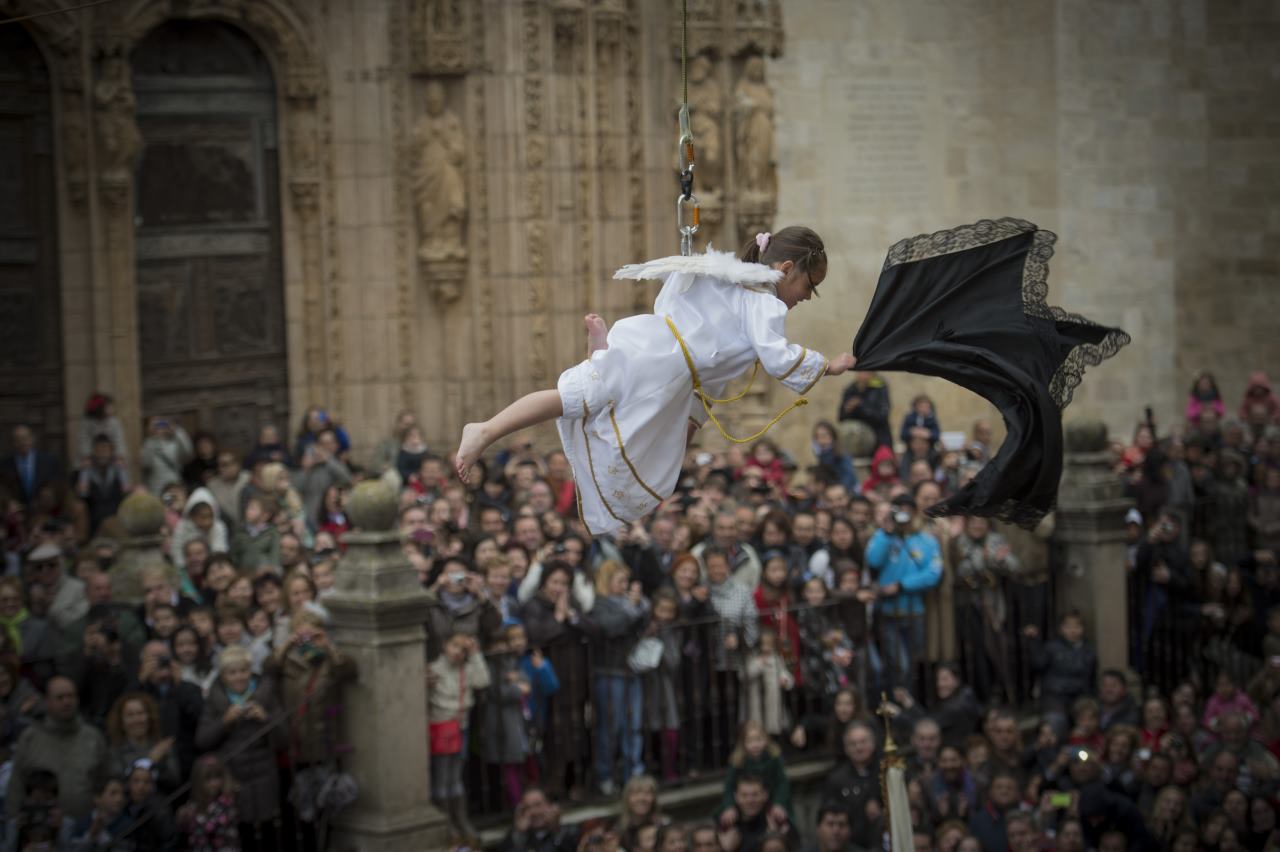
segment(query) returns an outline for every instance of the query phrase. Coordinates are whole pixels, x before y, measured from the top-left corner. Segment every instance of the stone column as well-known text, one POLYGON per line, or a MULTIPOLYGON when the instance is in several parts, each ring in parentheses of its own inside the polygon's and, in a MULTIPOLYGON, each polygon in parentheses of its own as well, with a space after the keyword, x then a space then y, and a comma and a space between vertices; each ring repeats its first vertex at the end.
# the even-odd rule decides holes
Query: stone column
POLYGON ((145 568, 156 566, 162 568, 176 581, 176 572, 171 564, 166 561, 163 546, 164 539, 161 532, 165 522, 165 511, 160 499, 144 491, 136 491, 123 500, 117 512, 117 516, 127 535, 111 571, 112 599, 117 604, 140 604, 144 598, 139 575, 145 568))
POLYGON ((446 847, 443 816, 429 802, 425 660, 424 595, 415 570, 402 555, 400 537, 393 529, 397 514, 396 493, 380 480, 357 485, 347 506, 355 530, 344 537, 348 548, 336 575, 336 591, 324 601, 332 616, 336 643, 359 665, 359 677, 344 693, 343 730, 353 750, 345 762, 360 786, 357 802, 335 816, 332 850, 370 852, 405 852, 446 847))
POLYGON ((1066 454, 1056 513, 1055 539, 1063 545, 1063 568, 1056 578, 1060 612, 1073 608, 1083 613, 1087 636, 1097 649, 1100 668, 1128 668, 1128 612, 1124 516, 1131 502, 1124 497, 1122 484, 1113 471, 1107 447, 1107 427, 1100 421, 1078 421, 1067 425, 1065 436, 1066 454))

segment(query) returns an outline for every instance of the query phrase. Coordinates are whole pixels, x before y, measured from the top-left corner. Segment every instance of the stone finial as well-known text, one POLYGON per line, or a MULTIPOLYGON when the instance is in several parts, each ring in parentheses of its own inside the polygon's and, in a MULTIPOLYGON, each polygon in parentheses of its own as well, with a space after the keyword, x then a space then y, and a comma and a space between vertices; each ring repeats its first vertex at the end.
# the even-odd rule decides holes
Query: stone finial
POLYGON ((165 523, 165 510, 163 504, 156 496, 144 491, 135 491, 122 501, 117 511, 117 516, 124 529, 130 537, 139 537, 159 535, 165 523))
POLYGON ((346 509, 355 531, 362 532, 390 531, 394 526, 398 515, 398 499, 395 490, 381 479, 361 481, 347 498, 346 509))
POLYGON ((1068 453, 1097 453, 1106 451, 1108 447, 1108 431, 1105 423, 1097 419, 1082 419, 1069 422, 1065 428, 1065 448, 1068 453))

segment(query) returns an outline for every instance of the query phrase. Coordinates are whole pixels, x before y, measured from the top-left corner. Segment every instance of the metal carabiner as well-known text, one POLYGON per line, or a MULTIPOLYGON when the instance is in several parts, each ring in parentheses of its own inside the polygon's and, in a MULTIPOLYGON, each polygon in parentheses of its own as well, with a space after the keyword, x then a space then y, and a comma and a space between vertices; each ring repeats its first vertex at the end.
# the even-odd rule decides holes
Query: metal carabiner
POLYGON ((682 194, 677 197, 677 227, 681 237, 681 255, 686 256, 693 254, 693 237, 698 232, 700 221, 700 209, 697 197, 690 193, 689 195, 682 194))

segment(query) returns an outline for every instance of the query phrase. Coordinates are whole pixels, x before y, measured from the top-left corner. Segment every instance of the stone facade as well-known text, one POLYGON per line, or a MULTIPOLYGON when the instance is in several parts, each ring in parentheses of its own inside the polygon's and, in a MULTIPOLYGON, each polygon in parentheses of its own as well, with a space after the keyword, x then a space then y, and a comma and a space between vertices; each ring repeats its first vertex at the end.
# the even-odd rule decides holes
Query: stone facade
MULTIPOLYGON (((186 415, 188 424, 246 435, 268 415, 291 431, 308 404, 322 405, 347 425, 361 452, 373 447, 402 407, 418 410, 433 448, 450 450, 459 425, 555 378, 583 354, 582 313, 596 310, 611 320, 650 306, 655 287, 609 280, 617 265, 675 251, 675 110, 679 84, 677 3, 672 0, 198 0, 141 0, 23 23, 47 62, 52 100, 65 435, 92 390, 110 392, 135 446, 146 413, 186 415), (238 402, 224 399, 200 371, 168 378, 188 391, 182 412, 147 387, 148 315, 140 315, 136 169, 149 132, 133 87, 137 46, 167 20, 220 22, 241 32, 268 61, 274 86, 272 194, 285 377, 277 396, 238 402)), ((1145 401, 1171 424, 1193 368, 1214 368, 1229 399, 1237 399, 1248 369, 1276 365, 1280 226, 1272 209, 1280 180, 1280 135, 1265 109, 1280 93, 1269 67, 1278 12, 1268 4, 1073 1, 1016 4, 818 0, 691 1, 690 79, 704 216, 699 245, 736 246, 756 231, 792 221, 810 223, 827 237, 832 266, 821 301, 801 307, 791 325, 792 337, 832 354, 848 346, 870 296, 886 247, 897 238, 990 216, 1017 215, 1059 232, 1052 301, 1130 331, 1136 342, 1086 381, 1073 406, 1124 435, 1145 401)), ((894 376, 895 419, 916 391, 931 392, 952 429, 989 414, 988 405, 957 388, 917 377, 894 376)), ((785 420, 777 435, 803 458, 811 419, 833 412, 840 382, 820 384, 805 415, 785 420)), ((751 424, 782 405, 777 389, 751 394, 736 413, 751 424)), ((49 0, 0 0, 0 15, 54 10, 49 0)), ((0 420, 22 418, 21 403, 9 398, 0 420)))
MULTIPOLYGON (((809 222, 827 238, 833 266, 820 303, 802 306, 791 325, 793 336, 829 352, 848 346, 871 296, 887 246, 902 237, 1005 214, 1026 218, 1060 234, 1050 277, 1050 302, 1129 331, 1135 342, 1091 374, 1076 393, 1069 415, 1102 417, 1125 440, 1148 402, 1162 425, 1176 425, 1195 369, 1214 369, 1231 409, 1238 402, 1249 371, 1280 366, 1280 337, 1273 332, 1280 305, 1275 198, 1280 188, 1280 131, 1263 104, 1280 100, 1280 82, 1262 67, 1275 55, 1280 9, 1273 4, 1151 0, 1118 4, 1093 0, 1007 4, 983 2, 788 0, 784 5, 787 52, 768 66, 778 108, 779 223, 809 222)), ((927 391, 941 408, 944 428, 968 429, 973 418, 992 414, 986 402, 943 382, 899 374, 892 377, 895 426, 914 394, 927 391)), ((840 383, 832 382, 813 394, 819 411, 834 413, 840 383)), ((782 433, 802 448, 801 424, 793 423, 782 433)))

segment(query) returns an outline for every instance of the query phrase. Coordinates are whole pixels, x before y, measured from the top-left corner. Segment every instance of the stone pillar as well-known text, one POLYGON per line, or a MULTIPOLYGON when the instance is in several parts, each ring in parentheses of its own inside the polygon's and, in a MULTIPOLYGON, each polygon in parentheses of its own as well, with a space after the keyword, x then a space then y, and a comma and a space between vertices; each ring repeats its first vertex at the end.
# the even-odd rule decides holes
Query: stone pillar
POLYGON ((148 567, 158 566, 176 580, 176 573, 172 565, 166 561, 163 549, 164 539, 161 532, 165 522, 165 511, 160 499, 144 491, 136 491, 123 500, 117 512, 117 516, 127 535, 111 571, 112 599, 117 604, 136 604, 143 601, 140 573, 148 567))
POLYGON ((344 537, 348 548, 336 574, 336 591, 324 601, 332 616, 336 643, 359 665, 359 677, 344 693, 343 729, 352 749, 346 764, 360 786, 357 802, 335 816, 332 849, 342 852, 406 852, 445 847, 444 817, 429 802, 425 660, 424 594, 414 569, 402 555, 400 537, 393 529, 397 514, 396 493, 380 480, 357 485, 347 506, 355 530, 344 537))
POLYGON ((1124 515, 1131 503, 1124 496, 1121 481, 1113 472, 1107 445, 1107 428, 1101 421, 1091 420, 1068 423, 1065 435, 1066 454, 1056 513, 1055 539, 1063 546, 1062 569, 1056 578, 1059 612, 1074 608, 1083 614, 1087 636, 1097 649, 1100 668, 1128 668, 1128 612, 1124 515))

